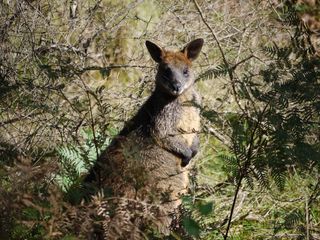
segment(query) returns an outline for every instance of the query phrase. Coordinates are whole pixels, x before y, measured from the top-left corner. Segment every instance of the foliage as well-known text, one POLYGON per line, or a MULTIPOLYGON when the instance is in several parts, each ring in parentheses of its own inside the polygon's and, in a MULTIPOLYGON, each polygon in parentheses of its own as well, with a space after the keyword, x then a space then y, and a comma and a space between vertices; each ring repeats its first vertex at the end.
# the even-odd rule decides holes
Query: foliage
MULTIPOLYGON (((239 238, 235 232, 231 239, 261 239, 251 234, 250 228, 265 228, 261 223, 257 225, 249 221, 245 221, 243 226, 236 224, 233 216, 239 196, 247 188, 253 190, 258 186, 264 191, 272 192, 275 184, 280 192, 287 190, 286 181, 292 181, 298 175, 308 176, 309 171, 315 171, 318 180, 320 149, 318 136, 319 132, 319 106, 320 101, 319 94, 320 61, 310 40, 310 33, 300 21, 294 9, 289 7, 283 14, 281 23, 292 28, 287 41, 262 47, 262 52, 265 57, 264 64, 258 69, 248 70, 236 79, 230 78, 238 107, 238 112, 225 114, 219 118, 206 118, 213 121, 230 140, 227 151, 223 148, 216 152, 217 161, 222 161, 229 181, 236 185, 231 211, 222 224, 213 220, 211 215, 208 220, 205 214, 196 214, 194 209, 192 213, 208 232, 203 231, 204 237, 211 234, 210 229, 218 229, 225 240, 228 236, 228 232, 233 224, 242 229, 239 238)), ((311 217, 308 209, 313 206, 304 207, 303 203, 298 208, 293 207, 290 211, 275 214, 274 233, 269 237, 284 235, 311 236, 310 220, 305 221, 311 217)), ((219 73, 228 74, 228 69, 233 71, 232 75, 237 75, 234 68, 225 66, 206 71, 200 76, 204 79, 210 79, 213 75, 217 77, 219 73)), ((318 194, 314 187, 318 185, 316 181, 312 187, 307 187, 311 195, 318 194)), ((266 240, 267 233, 261 233, 261 238, 266 240)), ((195 199, 199 193, 195 192, 195 199)), ((202 201, 201 198, 196 202, 202 201)))
POLYGON ((88 172, 95 162, 101 153, 109 144, 112 136, 116 136, 114 132, 108 137, 102 135, 98 133, 93 134, 90 130, 86 132, 84 130, 82 133, 84 140, 84 144, 81 146, 74 146, 72 145, 59 147, 57 150, 58 154, 61 159, 59 163, 61 167, 60 173, 56 176, 56 180, 58 184, 64 192, 69 192, 70 188, 80 186, 82 180, 81 176, 88 172))
MULTIPOLYGON (((145 1, 83 0, 69 1, 63 5, 58 1, 0 1, 0 142, 0 239, 86 239, 99 233, 101 218, 94 211, 106 198, 97 194, 86 206, 81 203, 81 178, 117 132, 145 100, 153 86, 154 73, 143 46, 144 40, 149 39, 174 48, 196 37, 204 37, 205 45, 199 61, 193 64, 198 72, 197 85, 203 97, 202 111, 203 123, 201 147, 188 195, 183 197, 184 212, 179 223, 183 228, 172 232, 170 239, 318 239, 320 230, 319 123, 320 102, 319 95, 319 72, 320 66, 318 42, 319 5, 316 1, 279 1, 199 1, 205 21, 213 30, 208 29, 192 1, 145 1), (70 6, 74 2, 78 4, 76 16, 71 16, 70 6)), ((162 239, 154 230, 146 229, 149 238, 162 239)))

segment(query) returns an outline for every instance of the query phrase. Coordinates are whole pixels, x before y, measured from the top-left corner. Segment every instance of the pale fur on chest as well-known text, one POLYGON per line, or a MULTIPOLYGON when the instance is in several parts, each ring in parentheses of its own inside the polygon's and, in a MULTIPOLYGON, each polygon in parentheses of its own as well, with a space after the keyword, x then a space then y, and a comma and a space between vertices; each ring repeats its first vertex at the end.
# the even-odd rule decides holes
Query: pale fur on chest
POLYGON ((200 103, 200 97, 193 87, 186 91, 174 101, 168 104, 163 108, 155 119, 155 123, 153 131, 155 136, 162 138, 172 135, 179 135, 186 141, 189 146, 191 146, 193 139, 197 133, 200 129, 200 112, 198 106, 200 103))
POLYGON ((176 127, 179 132, 181 133, 181 137, 186 140, 187 144, 191 146, 196 135, 200 130, 200 111, 199 106, 201 101, 200 97, 194 88, 190 88, 186 93, 179 97, 179 100, 181 105, 179 117, 176 127))

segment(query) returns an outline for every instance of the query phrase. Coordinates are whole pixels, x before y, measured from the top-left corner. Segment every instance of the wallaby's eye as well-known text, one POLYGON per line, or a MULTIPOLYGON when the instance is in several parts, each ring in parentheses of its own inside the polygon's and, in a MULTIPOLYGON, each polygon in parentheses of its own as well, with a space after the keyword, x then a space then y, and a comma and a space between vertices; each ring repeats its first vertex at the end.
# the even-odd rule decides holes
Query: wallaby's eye
POLYGON ((188 68, 184 68, 183 73, 184 76, 187 77, 189 76, 189 69, 188 68))

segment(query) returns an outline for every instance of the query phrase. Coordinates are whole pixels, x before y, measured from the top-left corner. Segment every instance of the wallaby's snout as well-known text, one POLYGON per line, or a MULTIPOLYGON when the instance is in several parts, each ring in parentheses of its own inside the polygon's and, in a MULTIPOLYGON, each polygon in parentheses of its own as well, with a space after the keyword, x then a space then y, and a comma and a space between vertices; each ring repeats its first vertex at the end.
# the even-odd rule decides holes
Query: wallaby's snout
POLYGON ((151 56, 159 65, 157 74, 156 79, 156 87, 164 92, 173 96, 178 96, 180 95, 191 86, 193 85, 194 81, 194 76, 191 67, 191 62, 197 58, 201 50, 203 43, 203 39, 196 39, 187 44, 181 51, 175 52, 163 50, 162 48, 155 44, 149 41, 146 41, 146 46, 151 56))
POLYGON ((178 82, 174 83, 172 85, 173 92, 178 94, 178 92, 179 94, 182 88, 182 84, 178 82))
POLYGON ((163 78, 162 80, 160 75, 160 79, 158 79, 158 85, 164 85, 168 84, 168 87, 167 92, 172 93, 170 94, 176 96, 180 95, 194 83, 193 78, 185 78, 181 76, 174 76, 166 83, 167 82, 163 82, 163 78))

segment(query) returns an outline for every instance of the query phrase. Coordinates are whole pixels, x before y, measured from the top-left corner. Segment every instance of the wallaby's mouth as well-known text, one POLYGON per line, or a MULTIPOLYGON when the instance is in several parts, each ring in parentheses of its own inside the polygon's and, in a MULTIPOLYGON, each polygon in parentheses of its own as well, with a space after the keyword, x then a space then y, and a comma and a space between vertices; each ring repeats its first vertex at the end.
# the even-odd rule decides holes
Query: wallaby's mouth
POLYGON ((181 84, 182 83, 174 83, 170 84, 170 87, 173 94, 177 96, 181 94, 183 91, 184 90, 181 84))
POLYGON ((192 86, 192 81, 191 81, 189 82, 188 82, 184 84, 178 83, 170 84, 170 86, 167 86, 167 90, 170 91, 173 96, 178 96, 182 94, 188 89, 192 86))
POLYGON ((175 96, 176 97, 180 95, 184 92, 185 88, 182 86, 181 86, 174 84, 168 83, 164 84, 161 83, 157 85, 162 89, 162 91, 172 96, 175 96))
POLYGON ((182 88, 177 88, 179 89, 174 89, 171 91, 172 95, 177 96, 181 95, 184 91, 184 89, 182 88))
POLYGON ((170 91, 170 94, 174 95, 172 96, 177 96, 181 95, 184 91, 184 88, 180 87, 181 88, 168 88, 166 89, 170 91))

